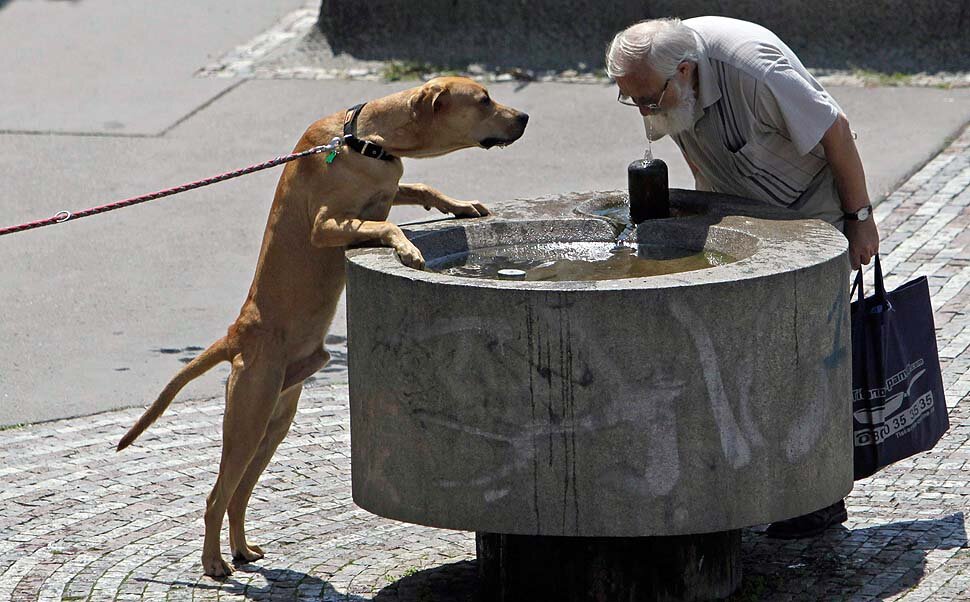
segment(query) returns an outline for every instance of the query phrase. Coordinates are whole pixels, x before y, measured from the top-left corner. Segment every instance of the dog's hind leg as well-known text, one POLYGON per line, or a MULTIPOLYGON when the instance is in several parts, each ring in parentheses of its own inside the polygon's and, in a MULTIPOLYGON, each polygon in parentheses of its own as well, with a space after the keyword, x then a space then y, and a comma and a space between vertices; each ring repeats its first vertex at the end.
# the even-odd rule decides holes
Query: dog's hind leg
POLYGON ((229 533, 230 545, 234 559, 249 562, 263 558, 263 551, 257 546, 248 544, 245 532, 245 520, 248 503, 253 489, 262 473, 266 468, 280 443, 286 436, 295 415, 302 387, 296 386, 281 394, 274 414, 259 445, 256 453, 231 498, 228 505, 229 533))
POLYGON ((301 385, 308 378, 327 365, 330 359, 330 355, 322 346, 317 351, 305 358, 287 366, 284 381, 282 388, 284 392, 294 385, 301 385))
POLYGON ((227 577, 233 570, 220 555, 220 536, 222 524, 229 502, 257 453, 259 445, 275 412, 283 380, 285 367, 274 362, 274 358, 281 357, 281 350, 265 343, 245 350, 232 359, 232 370, 226 388, 226 406, 223 424, 223 446, 218 478, 207 500, 202 561, 205 574, 216 578, 227 577))

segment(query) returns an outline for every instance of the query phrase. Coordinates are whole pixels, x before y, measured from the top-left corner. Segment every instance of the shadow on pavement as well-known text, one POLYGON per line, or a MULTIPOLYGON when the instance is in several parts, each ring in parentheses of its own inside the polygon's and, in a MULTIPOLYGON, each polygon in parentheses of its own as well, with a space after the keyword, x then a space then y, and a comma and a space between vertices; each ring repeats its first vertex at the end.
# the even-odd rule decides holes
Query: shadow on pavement
MULTIPOLYGON (((915 587, 924 577, 927 553, 936 550, 949 550, 966 547, 968 543, 964 515, 958 513, 940 519, 904 521, 853 530, 833 529, 821 537, 806 541, 783 541, 769 539, 751 530, 744 531, 742 550, 744 578, 741 589, 728 600, 770 602, 775 600, 808 599, 826 600, 862 597, 873 600, 883 600, 915 587)), ((471 560, 444 565, 410 574, 382 589, 373 602, 480 602, 476 562, 471 560)))
POLYGON ((968 546, 963 512, 938 519, 902 521, 871 527, 854 529, 830 529, 824 536, 804 541, 783 541, 770 539, 753 531, 745 531, 742 540, 743 580, 741 589, 730 600, 787 600, 794 596, 810 594, 818 599, 847 599, 862 595, 867 599, 882 600, 915 587, 925 575, 926 555, 933 550, 950 550, 968 546))
POLYGON ((218 590, 220 596, 241 596, 250 600, 290 599, 309 600, 331 600, 338 599, 342 602, 369 602, 370 598, 364 598, 339 592, 326 581, 304 573, 287 569, 266 569, 253 564, 235 564, 235 574, 222 582, 200 576, 197 582, 181 581, 165 581, 153 579, 136 578, 137 582, 169 585, 171 593, 178 589, 191 590, 193 599, 218 590), (239 581, 238 577, 240 573, 261 575, 265 581, 253 583, 239 581))
MULTIPOLYGON (((744 577, 741 588, 729 600, 737 602, 752 600, 767 602, 796 599, 847 599, 862 596, 870 600, 884 600, 915 587, 924 578, 928 553, 937 550, 951 550, 968 546, 964 514, 958 513, 940 519, 903 521, 854 530, 832 529, 823 536, 809 540, 784 541, 769 539, 754 530, 744 530, 742 552, 744 577)), ((136 578, 138 582, 166 584, 172 589, 189 589, 199 593, 214 591, 255 600, 284 599, 392 602, 481 602, 476 560, 465 560, 422 570, 396 567, 404 576, 382 588, 373 598, 340 592, 327 581, 301 572, 288 569, 266 569, 254 564, 237 564, 237 573, 222 583, 204 577, 196 581, 164 581, 136 578), (237 579, 247 573, 263 577, 254 581, 237 579)))
POLYGON ((396 581, 384 588, 373 598, 373 602, 481 602, 478 590, 477 562, 473 560, 466 560, 415 572, 396 581))

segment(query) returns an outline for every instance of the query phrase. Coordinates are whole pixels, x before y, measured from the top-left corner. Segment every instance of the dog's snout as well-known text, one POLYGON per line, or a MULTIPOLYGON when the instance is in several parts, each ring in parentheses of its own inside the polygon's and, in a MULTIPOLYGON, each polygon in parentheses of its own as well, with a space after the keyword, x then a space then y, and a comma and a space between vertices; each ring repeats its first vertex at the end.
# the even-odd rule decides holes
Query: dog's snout
POLYGON ((517 119, 518 123, 524 128, 527 124, 529 120, 529 115, 525 113, 519 113, 516 119, 517 119))

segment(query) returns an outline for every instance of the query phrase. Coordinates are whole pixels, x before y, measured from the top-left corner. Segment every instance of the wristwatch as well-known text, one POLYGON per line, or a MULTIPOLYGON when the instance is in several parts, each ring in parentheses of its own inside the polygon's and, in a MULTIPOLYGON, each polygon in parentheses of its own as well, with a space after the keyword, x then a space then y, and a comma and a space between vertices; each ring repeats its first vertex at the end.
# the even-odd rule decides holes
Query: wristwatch
POLYGON ((857 221, 865 221, 871 217, 872 213, 872 205, 868 205, 853 213, 844 213, 844 217, 846 220, 857 221))

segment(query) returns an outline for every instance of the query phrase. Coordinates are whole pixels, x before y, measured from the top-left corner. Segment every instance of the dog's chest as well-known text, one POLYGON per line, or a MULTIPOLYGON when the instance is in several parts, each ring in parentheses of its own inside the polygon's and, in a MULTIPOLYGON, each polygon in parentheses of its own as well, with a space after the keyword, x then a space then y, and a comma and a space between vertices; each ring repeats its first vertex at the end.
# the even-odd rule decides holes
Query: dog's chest
POLYGON ((393 191, 387 190, 382 190, 375 193, 363 201, 359 214, 359 218, 366 221, 382 221, 386 219, 390 211, 396 191, 396 186, 393 191))

